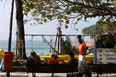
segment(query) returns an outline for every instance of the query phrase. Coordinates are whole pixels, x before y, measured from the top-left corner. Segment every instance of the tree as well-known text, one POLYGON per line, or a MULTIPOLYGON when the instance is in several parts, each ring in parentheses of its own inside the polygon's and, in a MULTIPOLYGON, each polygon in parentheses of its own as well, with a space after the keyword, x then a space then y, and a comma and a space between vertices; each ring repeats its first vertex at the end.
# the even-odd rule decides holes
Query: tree
POLYGON ((115 7, 113 3, 116 1, 114 0, 23 0, 23 4, 24 14, 25 15, 31 14, 33 16, 31 17, 30 18, 25 20, 26 23, 29 20, 36 20, 32 23, 29 24, 31 25, 42 24, 50 21, 56 19, 62 19, 62 22, 66 22, 64 23, 69 24, 70 19, 74 20, 76 19, 77 21, 75 22, 73 22, 73 24, 77 24, 77 23, 80 19, 81 21, 84 17, 84 21, 87 21, 87 18, 100 17, 100 22, 109 22, 107 23, 113 22, 115 21, 116 13, 115 7))
POLYGON ((16 14, 17 28, 17 34, 18 46, 21 46, 18 48, 19 52, 18 54, 20 57, 21 59, 23 57, 24 60, 26 58, 25 45, 25 40, 24 33, 25 35, 24 30, 23 16, 22 2, 21 0, 15 0, 16 6, 16 14), (23 54, 23 55, 22 56, 22 54, 23 54))
MULTIPOLYGON (((25 46, 25 40, 24 33, 25 35, 24 30, 23 16, 22 2, 22 0, 15 0, 16 4, 16 13, 17 27, 17 35, 18 45, 21 47, 18 48, 19 52, 18 55, 19 53, 19 58, 24 59, 28 58, 26 57, 25 46)), ((0 0, 1 1, 3 0, 0 0)), ((7 1, 8 0, 6 0, 6 1, 7 1)), ((14 1, 13 0, 13 2, 14 2, 14 1)), ((9 39, 9 41, 10 41, 10 40, 9 39)))

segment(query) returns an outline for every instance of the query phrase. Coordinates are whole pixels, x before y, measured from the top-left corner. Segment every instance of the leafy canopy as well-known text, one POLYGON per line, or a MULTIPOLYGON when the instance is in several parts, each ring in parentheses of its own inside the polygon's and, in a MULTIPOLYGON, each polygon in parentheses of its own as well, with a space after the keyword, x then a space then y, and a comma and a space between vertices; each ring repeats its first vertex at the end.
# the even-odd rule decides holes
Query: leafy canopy
POLYGON ((63 20, 61 21, 67 24, 69 24, 70 19, 75 20, 77 21, 72 23, 77 24, 78 21, 83 19, 83 17, 85 22, 87 18, 100 17, 99 22, 109 22, 107 23, 114 22, 115 20, 116 14, 116 10, 114 4, 112 4, 116 1, 114 0, 22 0, 23 4, 24 16, 25 14, 27 16, 31 18, 25 20, 25 22, 32 20, 34 20, 34 22, 30 24, 33 25, 33 24, 35 25, 39 23, 40 24, 42 24, 50 21, 56 19, 60 20, 61 19, 63 20), (31 17, 27 15, 30 15, 31 13, 31 17))

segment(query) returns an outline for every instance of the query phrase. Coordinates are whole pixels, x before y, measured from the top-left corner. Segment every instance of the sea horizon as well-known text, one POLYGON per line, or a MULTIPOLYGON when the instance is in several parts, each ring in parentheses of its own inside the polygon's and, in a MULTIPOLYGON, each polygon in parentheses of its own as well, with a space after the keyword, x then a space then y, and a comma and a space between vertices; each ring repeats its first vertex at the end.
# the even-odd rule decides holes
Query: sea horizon
MULTIPOLYGON (((52 50, 49 45, 42 40, 32 40, 34 41, 29 40, 25 40, 25 48, 26 54, 30 54, 30 53, 32 50, 36 52, 38 56, 39 55, 42 55, 40 56, 45 55, 49 55, 53 54, 49 52, 52 50)), ((3 49, 4 51, 8 51, 8 40, 0 40, 0 49, 3 49)), ((16 53, 16 40, 12 40, 11 43, 11 50, 12 52, 16 53)), ((53 48, 55 44, 55 43, 54 39, 50 44, 50 46, 51 44, 53 48)), ((78 45, 78 43, 77 42, 71 41, 72 45, 78 45)), ((58 42, 56 45, 56 50, 58 50, 57 47, 58 49, 58 44, 57 46, 58 42)))

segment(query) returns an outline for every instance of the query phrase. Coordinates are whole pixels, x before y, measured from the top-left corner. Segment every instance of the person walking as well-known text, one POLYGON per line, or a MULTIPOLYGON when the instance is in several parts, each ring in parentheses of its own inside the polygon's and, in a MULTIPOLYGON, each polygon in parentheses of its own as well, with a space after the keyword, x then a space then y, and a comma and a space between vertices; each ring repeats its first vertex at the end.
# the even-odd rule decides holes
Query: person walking
POLYGON ((84 42, 81 38, 81 35, 80 35, 78 36, 77 36, 79 44, 78 45, 78 49, 79 61, 85 60, 85 58, 86 52, 88 48, 84 42))

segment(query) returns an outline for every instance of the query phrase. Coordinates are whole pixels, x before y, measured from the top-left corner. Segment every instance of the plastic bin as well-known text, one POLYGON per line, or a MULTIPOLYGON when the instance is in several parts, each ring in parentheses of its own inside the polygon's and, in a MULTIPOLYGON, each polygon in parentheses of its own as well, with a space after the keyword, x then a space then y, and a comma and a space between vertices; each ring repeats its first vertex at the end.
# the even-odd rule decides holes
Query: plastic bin
POLYGON ((3 61, 4 65, 3 63, 3 69, 6 70, 12 70, 13 64, 13 56, 14 56, 13 52, 4 52, 3 57, 3 61))
POLYGON ((2 49, 0 49, 0 55, 4 53, 4 50, 2 49))

